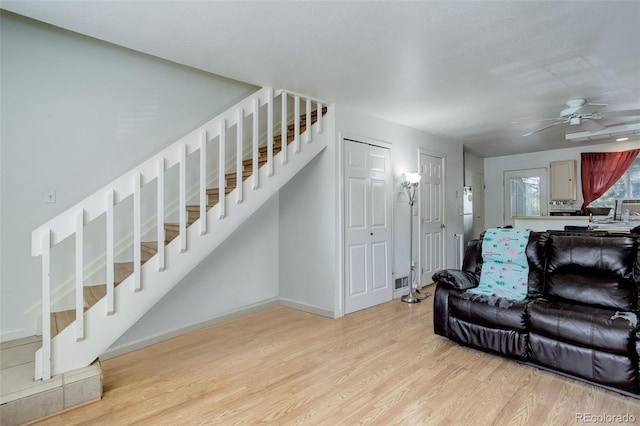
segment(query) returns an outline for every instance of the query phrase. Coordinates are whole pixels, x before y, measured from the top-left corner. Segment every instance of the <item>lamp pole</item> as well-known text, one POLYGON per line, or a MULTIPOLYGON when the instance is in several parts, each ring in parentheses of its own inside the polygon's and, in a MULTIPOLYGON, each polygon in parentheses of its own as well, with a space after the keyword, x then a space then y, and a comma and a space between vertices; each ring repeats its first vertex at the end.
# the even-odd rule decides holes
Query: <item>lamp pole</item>
POLYGON ((415 296, 413 290, 413 278, 415 271, 413 260, 413 208, 415 200, 415 196, 416 188, 419 184, 421 177, 419 174, 404 175, 406 176, 402 184, 406 191, 409 199, 410 223, 409 234, 410 232, 409 264, 410 268, 409 283, 409 293, 401 298, 402 301, 408 303, 419 303, 422 299, 415 296))

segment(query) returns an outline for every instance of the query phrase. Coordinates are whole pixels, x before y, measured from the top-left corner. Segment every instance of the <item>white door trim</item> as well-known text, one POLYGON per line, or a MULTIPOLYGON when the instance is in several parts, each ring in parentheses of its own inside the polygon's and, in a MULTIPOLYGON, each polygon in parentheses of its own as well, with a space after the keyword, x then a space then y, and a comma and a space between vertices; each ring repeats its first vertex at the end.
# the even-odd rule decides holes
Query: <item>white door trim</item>
MULTIPOLYGON (((344 199, 345 194, 344 181, 345 174, 344 159, 345 139, 389 149, 392 154, 392 143, 347 132, 338 131, 337 163, 338 165, 337 181, 338 189, 337 193, 338 219, 338 230, 339 237, 337 243, 337 261, 338 277, 335 290, 336 304, 339 309, 335 316, 337 318, 344 316, 345 310, 345 267, 344 263, 345 257, 344 247, 345 243, 345 223, 344 216, 345 212, 344 199)), ((393 226, 394 220, 394 207, 391 210, 391 238, 390 247, 391 253, 395 253, 394 242, 395 235, 393 226)), ((393 162, 391 157, 391 166, 393 171, 393 162)), ((392 280, 393 278, 393 268, 392 270, 392 280)), ((393 260, 391 266, 393 267, 393 260)))

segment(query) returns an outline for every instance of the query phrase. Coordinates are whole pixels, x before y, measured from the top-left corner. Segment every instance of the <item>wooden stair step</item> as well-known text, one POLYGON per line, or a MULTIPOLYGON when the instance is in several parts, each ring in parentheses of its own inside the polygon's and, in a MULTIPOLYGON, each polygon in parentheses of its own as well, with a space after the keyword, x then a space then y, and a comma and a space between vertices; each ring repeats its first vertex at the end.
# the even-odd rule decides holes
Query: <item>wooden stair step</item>
POLYGON ((165 223, 165 244, 169 243, 179 235, 179 224, 169 223, 165 223))
MULTIPOLYGON (((76 317, 76 313, 75 309, 60 311, 51 313, 51 333, 52 338, 61 332, 65 328, 75 321, 76 317)), ((106 284, 98 284, 100 285, 86 286, 83 287, 84 306, 84 311, 86 311, 92 307, 101 299, 106 296, 106 284)), ((114 281, 114 287, 116 287, 123 281, 114 281)))
MULTIPOLYGON (((243 166, 243 171, 247 171, 252 172, 253 166, 253 159, 247 159, 242 162, 243 166)), ((258 161, 258 167, 262 167, 263 165, 267 163, 268 159, 266 153, 263 157, 263 155, 259 156, 258 161)), ((274 152, 274 156, 276 154, 275 150, 274 152)))
MULTIPOLYGON (((280 138, 277 137, 280 135, 276 135, 275 137, 274 135, 274 141, 273 145, 274 155, 281 151, 281 147, 280 138)), ((266 158, 268 151, 268 145, 263 145, 258 148, 259 155, 260 157, 265 156, 265 159, 266 158)), ((253 159, 249 159, 250 162, 253 159)))
POLYGON ((51 337, 53 338, 58 334, 65 328, 75 321, 76 313, 75 309, 71 309, 73 310, 69 310, 54 312, 52 312, 50 318, 51 323, 50 325, 51 337))
POLYGON ((118 284, 122 282, 129 276, 133 273, 134 267, 134 262, 120 262, 118 263, 114 263, 114 282, 118 284))
MULTIPOLYGON (((190 211, 195 211, 199 212, 200 210, 200 205, 187 205, 186 207, 187 211, 192 212, 190 211)), ((214 204, 207 204, 206 207, 206 211, 207 211, 214 207, 216 205, 214 204)))
POLYGON ((142 264, 144 264, 156 254, 158 250, 157 249, 158 247, 157 242, 142 242, 141 245, 141 256, 142 264))
MULTIPOLYGON (((219 188, 208 188, 206 191, 208 196, 211 197, 208 203, 209 204, 213 205, 217 204, 218 200, 219 192, 219 188)), ((232 190, 233 189, 226 188, 225 191, 225 195, 228 195, 232 190)))
MULTIPOLYGON (((225 174, 225 178, 227 182, 231 180, 236 181, 237 176, 237 172, 231 172, 225 174)), ((247 180, 246 179, 253 174, 251 169, 247 170, 243 170, 242 177, 243 175, 243 180, 247 180)))
MULTIPOLYGON (((177 237, 180 231, 180 223, 165 223, 165 244, 167 244, 177 237)), ((197 216, 194 220, 194 216, 192 214, 188 214, 187 219, 187 224, 186 222, 187 227, 191 226, 197 219, 197 216)), ((198 215, 199 217, 199 212, 198 215)))
POLYGON ((83 289, 84 298, 85 302, 85 311, 89 309, 93 306, 102 298, 106 295, 106 284, 102 284, 98 285, 90 286, 85 286, 83 289))

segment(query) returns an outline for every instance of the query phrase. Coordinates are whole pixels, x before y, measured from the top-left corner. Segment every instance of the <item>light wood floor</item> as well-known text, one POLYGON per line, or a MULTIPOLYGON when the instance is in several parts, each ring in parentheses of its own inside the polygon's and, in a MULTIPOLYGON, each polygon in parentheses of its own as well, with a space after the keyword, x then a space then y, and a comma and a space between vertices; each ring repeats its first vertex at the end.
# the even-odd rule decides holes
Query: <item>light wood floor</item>
POLYGON ((41 424, 62 425, 87 424, 121 425, 125 424, 152 425, 253 424, 259 423, 315 425, 392 424, 412 425, 435 424, 531 424, 576 424, 578 412, 596 415, 634 415, 640 424, 640 401, 573 380, 460 346, 435 335, 432 330, 432 297, 423 303, 410 305, 397 300, 334 320, 281 307, 207 328, 104 362, 104 395, 102 400, 46 420, 41 424))

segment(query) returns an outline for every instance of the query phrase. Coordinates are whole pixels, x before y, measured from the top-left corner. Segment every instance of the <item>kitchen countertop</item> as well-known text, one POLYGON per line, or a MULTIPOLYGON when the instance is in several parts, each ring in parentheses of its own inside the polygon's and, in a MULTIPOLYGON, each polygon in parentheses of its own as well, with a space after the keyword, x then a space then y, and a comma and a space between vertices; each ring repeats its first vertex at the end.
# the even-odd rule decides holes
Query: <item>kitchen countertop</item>
POLYGON ((532 229, 536 231, 555 230, 564 230, 566 226, 571 226, 588 227, 593 230, 612 232, 628 232, 632 229, 640 224, 640 220, 632 220, 628 222, 618 221, 614 221, 607 216, 594 216, 591 223, 588 216, 515 216, 515 227, 532 229))
MULTIPOLYGON (((513 219, 526 220, 584 220, 588 220, 590 216, 514 216, 513 219)), ((609 216, 594 216, 593 219, 596 220, 606 220, 609 216)))

